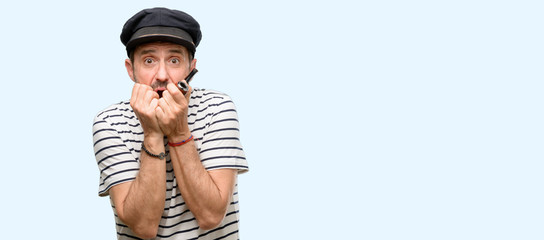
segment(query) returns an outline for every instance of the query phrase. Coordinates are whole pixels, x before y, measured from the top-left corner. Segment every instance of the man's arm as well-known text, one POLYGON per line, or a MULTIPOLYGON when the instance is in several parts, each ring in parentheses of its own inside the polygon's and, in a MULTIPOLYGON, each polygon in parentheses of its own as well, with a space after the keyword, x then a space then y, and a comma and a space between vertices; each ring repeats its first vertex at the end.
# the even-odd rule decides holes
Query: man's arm
MULTIPOLYGON (((140 169, 134 181, 121 184, 115 186, 110 189, 110 193, 119 217, 134 233, 143 238, 151 238, 156 236, 161 218, 164 208, 166 181, 166 165, 165 160, 150 156, 142 149, 140 157, 140 169)), ((158 94, 152 90, 150 86, 136 83, 133 88, 130 104, 139 120, 144 133, 144 144, 146 149, 154 154, 165 153, 163 135, 158 124, 155 114, 156 108, 158 104, 158 94)))
MULTIPOLYGON (((200 227, 205 230, 211 229, 219 225, 225 216, 233 192, 237 174, 237 170, 231 169, 223 169, 207 171, 202 164, 194 142, 189 142, 180 146, 170 147, 170 151, 172 163, 178 187, 187 205, 197 220, 200 227)), ((187 121, 188 104, 192 88, 189 89, 188 94, 184 96, 177 88, 174 84, 170 83, 166 86, 168 91, 163 91, 163 96, 159 101, 157 115, 162 132, 167 136, 169 142, 180 142, 187 139, 191 136, 187 121)))
MULTIPOLYGON (((120 184, 115 186, 110 189, 110 194, 114 203, 118 217, 137 235, 142 238, 152 238, 156 236, 161 218, 164 208, 166 181, 166 166, 165 161, 148 155, 142 150, 140 158, 140 169, 134 181, 120 184)), ((144 137, 144 142, 148 150, 153 153, 157 153, 164 152, 163 138, 158 141, 152 141, 144 137)))
POLYGON ((170 147, 170 153, 174 171, 179 189, 187 205, 199 223, 200 228, 206 230, 214 228, 221 223, 226 214, 227 208, 231 201, 231 197, 233 193, 237 175, 237 170, 233 169, 223 169, 207 171, 203 166, 201 162, 196 148, 193 142, 188 143, 177 147, 170 147))

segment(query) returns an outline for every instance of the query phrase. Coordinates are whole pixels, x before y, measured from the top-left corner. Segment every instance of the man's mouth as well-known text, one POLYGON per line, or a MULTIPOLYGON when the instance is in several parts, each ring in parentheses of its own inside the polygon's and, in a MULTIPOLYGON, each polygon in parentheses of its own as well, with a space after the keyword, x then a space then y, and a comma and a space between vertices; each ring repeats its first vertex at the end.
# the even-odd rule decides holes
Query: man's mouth
POLYGON ((158 94, 160 99, 161 98, 162 98, 163 95, 162 95, 165 90, 165 89, 160 88, 155 90, 158 94))

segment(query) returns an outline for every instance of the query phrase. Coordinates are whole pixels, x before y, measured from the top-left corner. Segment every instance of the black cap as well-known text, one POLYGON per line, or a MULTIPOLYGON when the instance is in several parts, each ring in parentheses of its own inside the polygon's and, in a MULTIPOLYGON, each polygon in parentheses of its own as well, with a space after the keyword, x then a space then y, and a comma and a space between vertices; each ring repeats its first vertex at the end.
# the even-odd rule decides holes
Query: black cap
POLYGON ((199 23, 193 17, 186 13, 181 11, 164 8, 152 8, 142 10, 129 19, 125 24, 120 35, 121 41, 126 47, 127 55, 139 45, 150 42, 163 41, 175 43, 184 46, 194 55, 197 47, 202 37, 199 23))

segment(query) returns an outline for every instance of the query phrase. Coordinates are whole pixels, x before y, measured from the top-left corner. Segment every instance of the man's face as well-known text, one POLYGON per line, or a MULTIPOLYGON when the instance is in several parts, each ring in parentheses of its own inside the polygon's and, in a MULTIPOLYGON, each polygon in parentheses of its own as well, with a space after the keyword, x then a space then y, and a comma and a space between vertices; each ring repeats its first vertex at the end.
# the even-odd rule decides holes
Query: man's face
POLYGON ((186 48, 180 45, 166 42, 155 42, 138 46, 134 51, 133 62, 128 59, 125 62, 128 74, 134 82, 151 86, 153 90, 159 92, 159 96, 166 88, 168 82, 175 84, 184 79, 195 66, 197 59, 189 60, 189 55, 186 48))

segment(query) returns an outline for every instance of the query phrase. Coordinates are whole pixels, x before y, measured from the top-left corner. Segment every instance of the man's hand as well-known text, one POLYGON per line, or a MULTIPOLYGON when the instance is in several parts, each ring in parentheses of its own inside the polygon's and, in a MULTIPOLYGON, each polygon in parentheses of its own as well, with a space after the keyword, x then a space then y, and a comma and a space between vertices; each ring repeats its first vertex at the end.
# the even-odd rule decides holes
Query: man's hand
POLYGON ((139 120, 144 132, 145 137, 155 137, 161 139, 163 138, 163 134, 159 125, 156 115, 156 109, 158 105, 159 101, 159 95, 149 86, 142 84, 136 83, 133 88, 130 104, 139 120))
POLYGON ((191 86, 185 96, 173 83, 168 83, 167 90, 163 92, 163 96, 158 101, 158 106, 156 109, 156 116, 158 120, 158 124, 163 134, 167 136, 170 142, 179 142, 189 138, 191 134, 188 125, 187 121, 188 103, 190 98, 190 94, 192 90, 191 86))

